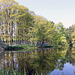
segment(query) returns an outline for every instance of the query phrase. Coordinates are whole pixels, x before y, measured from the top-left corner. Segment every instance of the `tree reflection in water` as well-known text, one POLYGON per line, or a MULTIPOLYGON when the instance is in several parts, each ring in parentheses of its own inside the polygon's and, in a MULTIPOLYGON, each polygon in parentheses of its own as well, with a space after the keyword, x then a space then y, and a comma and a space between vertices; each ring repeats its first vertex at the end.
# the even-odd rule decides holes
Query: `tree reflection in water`
POLYGON ((46 75, 50 73, 48 72, 51 72, 55 69, 63 70, 64 66, 65 63, 68 62, 72 63, 74 65, 75 62, 73 61, 75 61, 74 56, 74 52, 71 51, 74 51, 70 48, 68 49, 64 48, 66 49, 62 48, 63 49, 50 48, 52 49, 44 49, 32 51, 24 52, 5 52, 5 54, 2 59, 0 63, 1 68, 0 69, 4 69, 4 70, 9 72, 9 70, 15 72, 20 73, 22 75, 46 75))

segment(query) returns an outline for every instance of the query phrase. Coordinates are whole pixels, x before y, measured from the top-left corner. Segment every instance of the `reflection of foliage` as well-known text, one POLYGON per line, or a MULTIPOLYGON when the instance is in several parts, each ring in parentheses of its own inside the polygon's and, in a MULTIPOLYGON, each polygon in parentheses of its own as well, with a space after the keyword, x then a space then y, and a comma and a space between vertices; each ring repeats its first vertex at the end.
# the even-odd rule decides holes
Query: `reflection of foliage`
POLYGON ((47 52, 48 51, 44 52, 44 50, 42 50, 42 54, 40 51, 37 55, 37 58, 34 59, 35 64, 34 65, 36 66, 34 66, 37 70, 37 71, 41 73, 42 71, 43 74, 50 70, 51 71, 55 69, 56 67, 56 62, 58 58, 58 56, 56 52, 56 51, 51 50, 53 51, 50 50, 47 52), (37 64, 39 65, 36 65, 37 64))
POLYGON ((67 60, 73 65, 75 65, 75 51, 74 53, 75 49, 75 48, 70 47, 67 52, 66 55, 67 60))
POLYGON ((57 67, 59 70, 63 70, 64 64, 65 62, 66 64, 66 59, 65 58, 61 58, 57 63, 57 67))
POLYGON ((3 63, 4 62, 3 68, 8 70, 9 69, 14 71, 17 70, 15 71, 22 73, 23 75, 26 71, 26 74, 32 75, 36 74, 40 75, 41 74, 45 74, 45 75, 49 72, 51 72, 55 69, 57 68, 61 70, 62 70, 64 66, 63 66, 65 62, 66 64, 66 60, 64 56, 67 56, 63 53, 65 53, 65 50, 57 49, 53 48, 55 49, 48 49, 44 50, 46 49, 35 51, 27 52, 14 52, 16 53, 12 52, 7 52, 5 55, 3 63))
MULTIPOLYGON (((45 74, 49 72, 47 71, 53 71, 56 67, 57 64, 56 63, 58 59, 60 56, 60 54, 57 55, 57 51, 56 51, 52 49, 49 50, 45 51, 47 50, 42 50, 38 52, 36 50, 33 57, 31 55, 34 53, 29 54, 31 53, 26 54, 28 55, 27 58, 25 57, 21 59, 18 59, 19 63, 19 67, 21 64, 21 67, 18 69, 22 69, 22 66, 25 67, 25 70, 28 72, 35 72, 36 74, 36 72, 40 74, 40 73, 45 74), (22 61, 24 62, 21 62, 22 61), (25 64, 22 64, 23 63, 25 64)), ((20 57, 21 57, 21 56, 20 55, 20 57)))
POLYGON ((61 60, 60 63, 64 64, 64 63, 68 62, 73 65, 75 65, 75 57, 74 59, 75 55, 74 53, 75 49, 75 48, 69 47, 68 50, 65 51, 67 51, 64 56, 61 60))

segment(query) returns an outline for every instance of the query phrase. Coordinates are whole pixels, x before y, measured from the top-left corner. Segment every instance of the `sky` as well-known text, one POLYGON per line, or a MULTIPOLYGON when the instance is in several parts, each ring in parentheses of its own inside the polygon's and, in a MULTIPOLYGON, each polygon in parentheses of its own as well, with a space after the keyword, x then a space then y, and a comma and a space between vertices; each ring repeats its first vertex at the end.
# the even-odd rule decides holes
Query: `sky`
POLYGON ((39 15, 45 17, 47 20, 52 21, 57 24, 58 22, 62 22, 63 25, 65 25, 63 26, 67 28, 68 27, 74 24, 75 24, 75 0, 14 0, 16 1, 21 5, 23 5, 28 8, 30 9, 28 10, 34 11, 36 15, 39 15))

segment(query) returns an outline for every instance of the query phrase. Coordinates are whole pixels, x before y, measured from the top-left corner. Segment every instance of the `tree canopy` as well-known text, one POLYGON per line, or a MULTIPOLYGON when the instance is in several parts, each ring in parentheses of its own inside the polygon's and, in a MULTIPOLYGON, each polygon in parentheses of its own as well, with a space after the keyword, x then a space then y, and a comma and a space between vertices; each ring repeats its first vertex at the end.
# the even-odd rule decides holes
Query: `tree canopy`
POLYGON ((57 24, 56 25, 53 21, 49 21, 45 18, 41 16, 36 15, 33 11, 31 11, 26 7, 18 4, 16 1, 12 0, 0 0, 0 23, 1 39, 4 41, 9 42, 10 45, 13 41, 24 41, 28 43, 31 42, 31 44, 35 43, 35 45, 40 44, 43 46, 44 44, 55 45, 60 45, 66 42, 67 43, 69 38, 69 34, 68 30, 64 27, 62 23, 60 22, 57 24))

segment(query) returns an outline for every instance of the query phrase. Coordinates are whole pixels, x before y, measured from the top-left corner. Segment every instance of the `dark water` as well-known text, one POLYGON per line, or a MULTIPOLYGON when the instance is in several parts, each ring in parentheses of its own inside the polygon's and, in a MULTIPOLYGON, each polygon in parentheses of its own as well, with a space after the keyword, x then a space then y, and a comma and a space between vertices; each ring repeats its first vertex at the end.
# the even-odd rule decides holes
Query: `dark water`
POLYGON ((24 52, 19 51, 21 52, 14 52, 8 51, 10 52, 6 51, 5 53, 2 53, 2 56, 0 53, 0 71, 3 71, 1 70, 5 71, 6 74, 4 75, 9 75, 9 70, 10 71, 10 75, 75 75, 75 49, 73 48, 58 48, 60 49, 54 48, 50 48, 52 49, 44 49, 32 51, 24 52), (6 73, 7 71, 8 73, 6 73))

